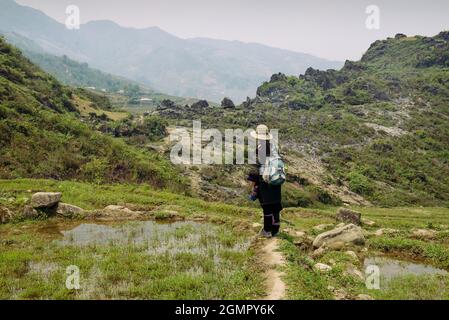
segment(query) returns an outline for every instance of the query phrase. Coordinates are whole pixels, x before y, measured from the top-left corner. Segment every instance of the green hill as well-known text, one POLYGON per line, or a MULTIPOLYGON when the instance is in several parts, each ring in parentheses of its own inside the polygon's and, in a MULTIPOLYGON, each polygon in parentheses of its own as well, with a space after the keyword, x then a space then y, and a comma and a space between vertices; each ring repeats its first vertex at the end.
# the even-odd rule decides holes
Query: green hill
MULTIPOLYGON (((290 181, 287 185, 285 194, 293 200, 288 203, 304 206, 315 201, 330 203, 329 195, 348 203, 367 204, 362 199, 378 205, 394 206, 405 205, 449 205, 449 84, 449 32, 442 32, 434 37, 408 37, 401 35, 373 43, 359 62, 347 61, 341 70, 320 71, 310 68, 299 77, 276 74, 258 88, 256 99, 251 99, 234 109, 211 108, 202 111, 203 126, 253 128, 261 122, 280 130, 280 139, 289 168, 290 181)), ((164 110, 164 115, 174 114, 176 119, 182 118, 179 113, 164 110)), ((196 119, 197 115, 184 112, 184 119, 196 119)))
POLYGON ((8 44, 0 37, 0 178, 32 177, 37 178, 41 177, 59 179, 77 179, 98 182, 145 182, 158 187, 165 187, 179 190, 183 188, 178 173, 167 160, 157 154, 139 150, 129 146, 124 142, 93 130, 80 120, 80 103, 86 104, 92 108, 108 107, 102 96, 96 97, 94 93, 77 90, 62 85, 54 78, 44 72, 22 56, 21 52, 8 44))

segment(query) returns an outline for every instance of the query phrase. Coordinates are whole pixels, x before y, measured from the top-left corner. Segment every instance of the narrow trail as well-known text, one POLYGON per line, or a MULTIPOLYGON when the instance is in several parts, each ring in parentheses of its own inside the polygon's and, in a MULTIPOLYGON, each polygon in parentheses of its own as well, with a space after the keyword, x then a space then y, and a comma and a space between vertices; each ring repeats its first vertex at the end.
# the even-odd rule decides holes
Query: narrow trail
POLYGON ((270 239, 264 240, 264 243, 262 247, 262 257, 263 261, 267 264, 269 269, 265 272, 267 291, 267 295, 263 300, 280 300, 284 298, 286 289, 286 286, 282 279, 283 273, 277 269, 285 263, 283 255, 278 251, 279 244, 279 240, 276 238, 272 238, 270 239))

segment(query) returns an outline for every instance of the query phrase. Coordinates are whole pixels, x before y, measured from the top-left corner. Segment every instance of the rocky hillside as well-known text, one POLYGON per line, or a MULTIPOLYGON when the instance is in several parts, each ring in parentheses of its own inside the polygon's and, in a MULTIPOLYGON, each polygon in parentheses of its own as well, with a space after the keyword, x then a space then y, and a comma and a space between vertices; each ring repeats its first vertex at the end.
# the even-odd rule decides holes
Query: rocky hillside
POLYGON ((130 146, 120 140, 94 130, 82 115, 97 116, 105 118, 112 117, 117 113, 102 110, 110 108, 110 104, 103 97, 87 91, 73 89, 62 85, 54 78, 44 72, 22 56, 21 52, 8 44, 0 37, 0 178, 31 178, 78 179, 96 182, 146 182, 155 186, 173 188, 177 190, 183 189, 182 180, 177 172, 167 160, 155 153, 144 151, 130 146))
POLYGON ((314 201, 324 202, 371 203, 390 206, 407 205, 449 205, 449 58, 449 32, 442 32, 434 37, 408 37, 399 33, 396 37, 374 42, 359 62, 347 61, 341 70, 320 71, 310 68, 300 77, 275 74, 257 90, 257 96, 234 108, 184 108, 167 103, 160 108, 159 113, 173 119, 174 123, 186 124, 185 119, 196 119, 200 114, 204 126, 253 128, 260 122, 279 129, 284 154, 289 166, 290 182, 287 186, 287 193, 296 205, 307 205, 314 201))

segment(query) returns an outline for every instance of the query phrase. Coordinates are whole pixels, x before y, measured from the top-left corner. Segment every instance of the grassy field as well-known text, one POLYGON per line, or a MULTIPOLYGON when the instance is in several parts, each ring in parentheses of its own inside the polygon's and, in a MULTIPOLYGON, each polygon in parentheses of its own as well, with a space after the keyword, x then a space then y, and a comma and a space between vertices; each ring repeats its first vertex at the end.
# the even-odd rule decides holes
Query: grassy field
MULTIPOLYGON (((364 231, 366 238, 366 248, 354 247, 338 251, 329 251, 322 255, 312 259, 310 249, 300 250, 294 244, 294 238, 284 232, 282 250, 286 257, 288 262, 285 268, 289 299, 331 299, 338 295, 351 299, 360 294, 367 294, 376 299, 449 299, 449 277, 438 275, 415 275, 401 274, 389 281, 383 279, 381 274, 380 290, 366 288, 365 281, 350 271, 355 269, 365 273, 363 262, 365 258, 375 256, 384 256, 394 260, 417 263, 428 266, 449 270, 449 210, 445 208, 371 208, 353 208, 362 213, 363 218, 376 222, 372 227, 364 226, 364 231), (436 234, 434 239, 421 239, 413 235, 412 229, 423 229, 434 230, 436 234), (316 271, 313 267, 317 262, 332 265, 332 271, 324 274, 316 271), (357 255, 357 260, 347 254, 345 250, 353 250, 357 255), (382 228, 386 230, 384 234, 376 236, 375 231, 382 228)), ((314 236, 323 231, 313 230, 314 226, 325 224, 335 224, 335 208, 326 209, 285 209, 283 217, 290 229, 304 231, 308 234, 314 236)))
MULTIPOLYGON (((89 243, 85 245, 61 244, 72 230, 95 222, 88 220, 66 220, 55 218, 28 221, 20 219, 0 227, 0 299, 34 299, 39 298, 60 299, 118 298, 169 299, 242 299, 261 298, 265 295, 264 266, 257 249, 264 240, 255 240, 253 223, 261 221, 261 210, 205 201, 151 188, 144 185, 99 185, 76 182, 26 179, 26 180, 0 180, 0 205, 19 211, 35 191, 58 191, 63 193, 63 201, 90 210, 100 209, 112 204, 125 205, 148 212, 148 220, 165 220, 174 213, 177 220, 202 222, 197 226, 187 223, 171 230, 151 241, 134 242, 140 229, 126 233, 124 242, 89 243), (78 265, 81 271, 81 289, 76 291, 65 289, 66 269, 67 265, 78 265)), ((353 270, 364 272, 364 258, 383 256, 449 271, 449 208, 352 208, 361 212, 363 218, 373 221, 376 225, 363 227, 366 240, 365 247, 352 247, 329 251, 314 257, 312 247, 299 245, 295 232, 302 231, 311 239, 321 232, 336 225, 334 216, 337 208, 327 207, 318 209, 289 208, 283 211, 280 250, 287 260, 281 268, 287 289, 285 299, 357 299, 360 294, 366 294, 376 299, 449 299, 449 280, 447 275, 399 275, 388 281, 381 278, 380 290, 367 289, 364 279, 359 277, 353 270), (428 239, 413 236, 413 229, 433 230, 435 237, 428 239), (324 273, 316 270, 313 266, 319 262, 331 265, 332 271, 324 273), (323 224, 330 224, 319 232, 315 227, 323 224), (382 235, 374 235, 380 229, 386 230, 382 235), (347 250, 352 250, 357 256, 348 255, 347 250)), ((136 222, 109 222, 105 227, 115 234, 121 230, 129 230, 136 222)))
MULTIPOLYGON (((147 186, 120 185, 102 186, 72 182, 58 182, 46 180, 16 180, 12 181, 1 181, 0 203, 19 210, 31 193, 38 190, 63 192, 63 201, 89 209, 99 209, 111 204, 131 204, 149 212, 148 219, 165 220, 167 212, 175 213, 177 219, 208 220, 195 225, 185 224, 163 233, 158 237, 136 243, 122 242, 90 243, 84 246, 74 244, 61 245, 61 232, 82 226, 83 220, 65 220, 54 218, 35 221, 20 221, 0 226, 0 299, 109 299, 113 298, 136 299, 246 299, 262 297, 264 293, 262 273, 251 241, 252 234, 247 230, 250 226, 249 222, 255 216, 253 211, 221 204, 210 203, 165 192, 152 190, 147 186), (76 291, 65 289, 66 269, 70 264, 80 267, 81 289, 76 291)), ((117 222, 107 226, 116 230, 129 227, 138 222, 117 222)), ((124 236, 127 241, 136 231, 131 228, 131 232, 124 236)))

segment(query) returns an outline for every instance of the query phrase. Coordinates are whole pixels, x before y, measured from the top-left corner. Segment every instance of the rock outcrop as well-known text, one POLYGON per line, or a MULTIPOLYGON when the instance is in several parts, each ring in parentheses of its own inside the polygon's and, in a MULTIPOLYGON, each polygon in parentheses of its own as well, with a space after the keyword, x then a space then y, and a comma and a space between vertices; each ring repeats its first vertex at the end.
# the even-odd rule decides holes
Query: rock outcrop
POLYGON ((235 106, 234 102, 230 99, 226 97, 222 100, 221 105, 224 109, 231 109, 235 108, 235 106))
POLYGON ((207 108, 209 107, 209 103, 205 100, 199 100, 199 101, 191 105, 191 108, 196 109, 202 110, 201 109, 207 108))

